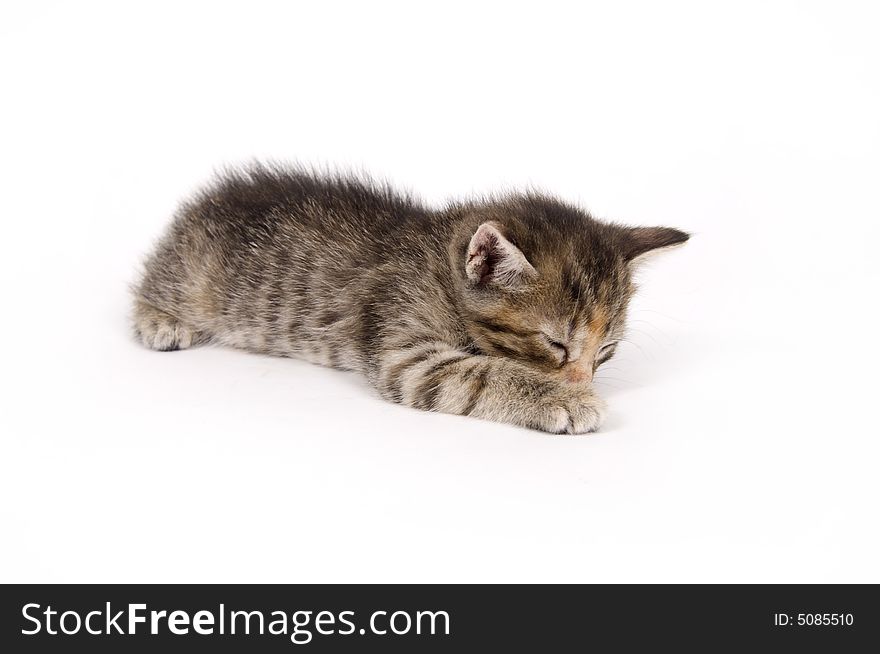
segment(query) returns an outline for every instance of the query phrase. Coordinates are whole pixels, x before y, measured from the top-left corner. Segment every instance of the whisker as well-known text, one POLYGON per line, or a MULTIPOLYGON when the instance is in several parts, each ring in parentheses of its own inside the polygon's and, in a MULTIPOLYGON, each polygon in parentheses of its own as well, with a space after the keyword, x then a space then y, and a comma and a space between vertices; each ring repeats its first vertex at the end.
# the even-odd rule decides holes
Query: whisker
POLYGON ((669 344, 664 344, 660 342, 657 338, 648 332, 637 328, 630 328, 631 332, 643 335, 652 340, 656 344, 661 347, 667 347, 669 344))
POLYGON ((629 319, 627 323, 640 323, 649 326, 664 337, 671 343, 674 339, 664 330, 651 321, 635 319, 629 319))
POLYGON ((607 382, 603 380, 598 383, 599 386, 615 389, 613 390, 621 390, 627 387, 625 385, 621 385, 607 382))
POLYGON ((683 324, 690 324, 690 321, 688 321, 676 318, 655 310, 648 309, 643 307, 639 307, 636 311, 642 311, 656 314, 673 321, 683 324))
POLYGON ((633 346, 647 359, 652 361, 655 359, 647 353, 639 344, 631 340, 624 337, 619 340, 623 342, 627 343, 633 346))

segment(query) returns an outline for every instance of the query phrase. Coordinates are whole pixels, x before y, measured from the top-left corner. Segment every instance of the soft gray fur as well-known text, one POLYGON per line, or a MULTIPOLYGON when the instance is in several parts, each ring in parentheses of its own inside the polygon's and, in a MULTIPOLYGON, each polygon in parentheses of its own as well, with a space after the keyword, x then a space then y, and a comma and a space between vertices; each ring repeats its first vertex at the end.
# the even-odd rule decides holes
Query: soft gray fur
POLYGON ((650 251, 685 242, 688 234, 671 228, 631 228, 599 222, 580 209, 536 193, 458 203, 436 210, 385 186, 351 177, 320 175, 300 170, 258 165, 227 174, 180 208, 169 230, 147 262, 145 274, 135 291, 134 324, 139 340, 152 349, 168 351, 210 342, 273 355, 295 357, 364 374, 384 399, 418 408, 480 417, 556 433, 586 433, 599 427, 604 406, 591 387, 593 371, 612 356, 624 326, 627 305, 633 291, 632 262, 650 251))

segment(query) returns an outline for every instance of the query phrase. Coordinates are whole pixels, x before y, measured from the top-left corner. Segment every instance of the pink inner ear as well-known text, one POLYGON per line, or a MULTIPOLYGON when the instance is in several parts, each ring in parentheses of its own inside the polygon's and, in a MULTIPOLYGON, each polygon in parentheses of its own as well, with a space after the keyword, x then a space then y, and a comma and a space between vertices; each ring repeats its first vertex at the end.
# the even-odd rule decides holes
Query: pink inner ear
POLYGON ((475 283, 482 284, 492 277, 500 260, 506 255, 501 242, 503 238, 494 226, 484 222, 475 232, 470 242, 468 250, 468 260, 466 264, 466 270, 469 278, 475 283))
POLYGON ((468 275, 472 280, 482 283, 491 274, 494 263, 498 257, 493 255, 498 245, 498 240, 492 229, 485 225, 481 225, 470 242, 468 254, 467 269, 468 275))
POLYGON ((476 283, 483 283, 490 279, 497 286, 511 289, 519 285, 524 278, 534 276, 536 273, 523 254, 518 248, 504 238, 496 226, 490 223, 484 223, 475 231, 468 248, 468 259, 466 263, 466 271, 469 279, 476 283))
POLYGON ((486 254, 491 250, 497 247, 498 243, 498 236, 490 226, 483 224, 477 230, 471 240, 469 248, 469 256, 472 257, 486 254))

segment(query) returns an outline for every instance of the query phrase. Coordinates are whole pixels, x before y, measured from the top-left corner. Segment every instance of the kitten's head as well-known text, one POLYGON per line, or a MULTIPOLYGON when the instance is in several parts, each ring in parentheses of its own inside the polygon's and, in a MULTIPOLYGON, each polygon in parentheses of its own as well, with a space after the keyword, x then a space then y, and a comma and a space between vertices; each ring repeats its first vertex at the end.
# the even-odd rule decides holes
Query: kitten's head
POLYGON ((632 279, 634 267, 649 254, 684 243, 689 235, 676 229, 661 227, 627 227, 596 221, 585 212, 545 197, 535 195, 464 207, 463 228, 451 250, 463 312, 472 340, 484 353, 514 358, 549 372, 556 372, 570 382, 589 382, 597 367, 612 357, 623 332, 628 302, 635 289, 632 279))

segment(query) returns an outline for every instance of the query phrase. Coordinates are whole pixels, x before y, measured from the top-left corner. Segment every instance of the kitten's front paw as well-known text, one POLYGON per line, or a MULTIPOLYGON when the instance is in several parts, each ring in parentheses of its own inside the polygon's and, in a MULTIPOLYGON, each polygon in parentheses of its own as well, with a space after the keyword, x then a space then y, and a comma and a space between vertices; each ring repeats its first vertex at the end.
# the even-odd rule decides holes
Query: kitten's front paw
POLYGON ((542 414, 545 422, 538 428, 553 433, 582 434, 596 431, 603 421, 606 409, 606 405, 604 401, 593 393, 590 387, 567 385, 560 388, 558 392, 544 398, 542 414))

